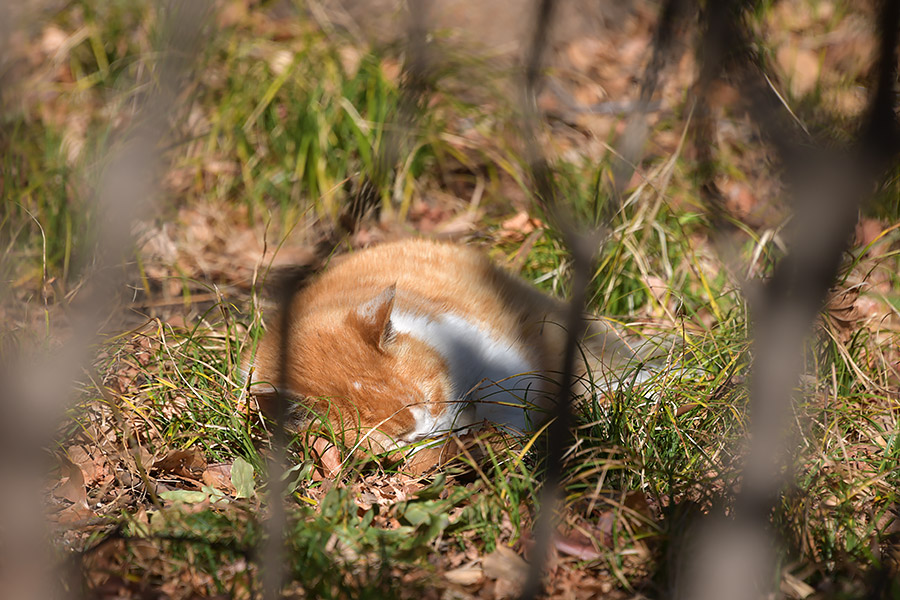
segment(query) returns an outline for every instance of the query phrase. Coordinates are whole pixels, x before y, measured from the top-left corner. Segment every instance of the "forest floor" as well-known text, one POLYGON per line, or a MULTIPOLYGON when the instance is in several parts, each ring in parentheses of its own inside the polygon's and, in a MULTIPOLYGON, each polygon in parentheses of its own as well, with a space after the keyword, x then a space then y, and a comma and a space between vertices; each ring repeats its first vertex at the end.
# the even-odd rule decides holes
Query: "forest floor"
MULTIPOLYGON (((237 367, 264 330, 273 305, 265 279, 285 267, 310 264, 364 174, 372 172, 397 107, 404 29, 391 1, 303 3, 222 0, 203 30, 203 47, 169 122, 157 193, 136 223, 116 306, 100 324, 50 452, 55 463, 45 483, 54 547, 61 562, 73 563, 87 598, 256 598, 260 591, 269 429, 248 395, 237 367)), ((548 598, 666 598, 698 517, 726 507, 738 488, 750 360, 745 289, 768 275, 783 254, 791 198, 771 153, 739 110, 736 90, 722 83, 711 100, 717 185, 739 232, 730 242, 736 262, 727 263, 717 254, 702 204, 689 91, 697 75, 692 43, 686 36, 682 54, 670 56, 649 118, 650 136, 597 260, 588 306, 634 336, 681 339, 673 367, 659 377, 653 398, 626 388, 607 398, 584 398, 563 482, 566 495, 546 583, 548 598)), ((75 1, 42 3, 6 43, 0 133, 4 203, 0 217, 3 289, 0 349, 3 360, 72 343, 73 318, 86 291, 102 215, 93 201, 105 168, 139 120, 141 102, 153 85, 161 20, 155 3, 75 1)), ((780 536, 778 586, 786 598, 870 598, 878 577, 899 579, 900 382, 900 189, 895 172, 861 214, 841 274, 809 347, 794 414, 794 478, 771 519, 780 536)), ((289 447, 286 598, 512 598, 528 572, 542 471, 541 435, 502 447, 484 445, 484 461, 461 461, 440 472, 412 477, 399 465, 349 464, 339 478, 323 480, 298 434, 289 447)), ((572 266, 560 237, 536 207, 524 159, 517 71, 527 46, 528 2, 439 2, 432 45, 440 77, 384 190, 381 214, 338 243, 338 254, 408 235, 471 243, 552 295, 567 296, 572 266)), ((561 193, 581 223, 595 223, 617 144, 632 111, 650 54, 659 6, 652 2, 578 2, 563 3, 538 103, 546 126, 540 136, 561 193)), ((748 19, 770 78, 799 124, 817 138, 841 142, 853 134, 866 100, 874 49, 873 13, 851 2, 794 0, 766 4, 748 19)))

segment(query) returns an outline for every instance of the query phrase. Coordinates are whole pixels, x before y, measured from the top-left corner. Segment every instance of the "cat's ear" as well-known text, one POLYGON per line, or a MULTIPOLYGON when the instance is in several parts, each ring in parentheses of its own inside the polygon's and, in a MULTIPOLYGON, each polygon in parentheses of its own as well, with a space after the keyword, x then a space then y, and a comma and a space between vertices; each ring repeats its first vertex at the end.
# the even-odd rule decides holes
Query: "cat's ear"
POLYGON ((349 323, 358 330, 366 342, 381 350, 393 339, 394 333, 390 319, 393 307, 396 290, 396 285, 391 285, 373 299, 361 305, 349 314, 349 323))

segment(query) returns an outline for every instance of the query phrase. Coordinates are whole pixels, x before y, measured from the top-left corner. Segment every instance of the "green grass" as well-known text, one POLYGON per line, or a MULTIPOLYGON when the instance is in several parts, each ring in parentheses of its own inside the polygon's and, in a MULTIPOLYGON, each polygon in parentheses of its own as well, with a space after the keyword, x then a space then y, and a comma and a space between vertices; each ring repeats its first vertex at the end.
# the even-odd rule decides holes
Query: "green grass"
MULTIPOLYGON (((250 405, 238 371, 241 358, 257 341, 272 304, 263 291, 269 256, 251 283, 217 273, 210 280, 188 260, 166 265, 138 253, 127 277, 137 302, 160 301, 137 326, 105 338, 58 438, 57 453, 87 447, 101 467, 85 491, 95 522, 70 529, 66 547, 87 550, 78 557, 84 574, 138 590, 158 590, 175 581, 204 595, 254 596, 260 581, 256 549, 262 538, 270 427, 250 405), (254 471, 248 499, 222 495, 225 484, 155 469, 158 459, 181 450, 195 450, 210 464, 246 460, 254 471)), ((566 471, 564 522, 594 538, 595 559, 563 562, 560 569, 588 574, 622 589, 655 590, 666 564, 666 544, 680 538, 679 510, 727 504, 738 485, 750 362, 747 310, 737 281, 714 255, 689 161, 678 150, 674 156, 651 156, 639 168, 645 180, 614 219, 592 276, 588 305, 632 332, 677 348, 653 392, 625 388, 607 398, 584 398, 566 471)), ((276 20, 262 7, 218 30, 198 60, 197 79, 166 137, 167 170, 159 219, 183 232, 188 211, 202 206, 227 215, 222 240, 266 222, 267 245, 288 253, 317 227, 327 228, 374 165, 398 103, 395 49, 370 50, 322 32, 306 19, 276 20)), ((128 132, 134 101, 144 95, 153 68, 157 18, 150 2, 72 3, 53 18, 67 34, 84 30, 49 80, 50 100, 35 93, 35 81, 22 79, 22 94, 34 101, 3 112, 0 236, 6 313, 0 350, 53 341, 65 333, 65 315, 89 260, 95 219, 91 199, 106 153, 128 132), (81 153, 69 157, 72 116, 87 118, 81 153)), ((506 545, 522 552, 538 505, 545 443, 543 436, 483 448, 488 458, 477 464, 460 463, 420 481, 401 476, 402 466, 351 459, 337 482, 320 480, 309 457, 308 438, 302 434, 290 441, 287 558, 291 592, 309 597, 411 597, 448 586, 441 573, 506 545)), ((889 314, 880 328, 854 323, 849 338, 831 322, 809 347, 803 401, 795 407, 796 479, 772 518, 785 536, 784 562, 807 583, 861 598, 858 572, 878 568, 891 541, 887 516, 898 500, 897 328, 889 314)), ((414 230, 413 207, 440 192, 459 199, 447 204, 457 215, 484 181, 475 237, 501 262, 515 256, 523 243, 500 225, 531 197, 516 140, 515 106, 492 85, 494 73, 463 56, 451 56, 397 173, 380 189, 388 226, 414 230), (479 102, 458 101, 452 93, 477 86, 479 102)), ((899 308, 897 232, 888 232, 885 246, 857 252, 845 267, 847 286, 869 277, 873 286, 863 294, 895 311, 899 308)), ((595 225, 608 162, 583 159, 555 163, 560 189, 582 222, 595 225)), ((556 232, 536 236, 520 265, 522 275, 550 293, 566 296, 572 265, 556 232)), ((758 251, 759 272, 765 275, 782 252, 769 233, 746 226, 735 247, 745 260, 758 251)), ((746 149, 734 142, 718 156, 723 172, 744 182, 746 149)), ((894 215, 896 180, 886 183, 873 214, 894 215)), ((665 115, 660 129, 680 131, 679 115, 665 115)), ((221 247, 188 246, 215 258, 221 247)))

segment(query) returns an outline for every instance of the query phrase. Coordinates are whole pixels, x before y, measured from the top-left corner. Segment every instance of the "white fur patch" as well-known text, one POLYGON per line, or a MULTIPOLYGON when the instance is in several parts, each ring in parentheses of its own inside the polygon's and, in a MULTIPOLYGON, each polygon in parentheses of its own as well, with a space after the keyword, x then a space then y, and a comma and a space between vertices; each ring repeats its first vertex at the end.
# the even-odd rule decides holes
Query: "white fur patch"
MULTIPOLYGON (((428 406, 421 404, 407 406, 415 421, 415 429, 399 440, 398 447, 418 442, 457 429, 459 424, 455 423, 455 415, 453 410, 441 411, 434 415, 428 406)), ((417 446, 414 451, 422 448, 417 446)))
POLYGON ((538 420, 540 416, 534 415, 529 419, 528 411, 524 410, 524 401, 534 403, 538 401, 541 379, 522 351, 515 346, 515 341, 499 339, 475 324, 454 314, 445 314, 436 318, 395 310, 391 317, 392 324, 397 332, 408 334, 429 345, 444 358, 450 371, 451 387, 451 402, 446 409, 433 416, 430 410, 412 411, 416 419, 416 435, 420 440, 443 431, 462 428, 486 420, 521 431, 527 430, 531 420, 538 420))

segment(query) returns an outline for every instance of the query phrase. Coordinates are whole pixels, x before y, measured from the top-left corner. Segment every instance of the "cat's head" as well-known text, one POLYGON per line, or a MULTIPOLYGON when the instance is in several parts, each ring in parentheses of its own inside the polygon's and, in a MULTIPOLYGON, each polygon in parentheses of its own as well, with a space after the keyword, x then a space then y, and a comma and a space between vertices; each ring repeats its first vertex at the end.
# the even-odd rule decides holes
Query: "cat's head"
POLYGON ((282 356, 281 332, 276 328, 281 319, 275 319, 260 343, 254 359, 244 358, 244 374, 251 379, 250 391, 255 394, 264 411, 272 406, 276 389, 282 385, 284 394, 292 403, 293 427, 302 427, 316 421, 328 426, 350 446, 357 445, 377 451, 390 450, 425 438, 434 432, 434 423, 448 410, 453 411, 450 382, 445 362, 435 350, 412 336, 396 331, 391 321, 396 293, 395 286, 390 286, 373 298, 342 311, 304 311, 302 294, 293 307, 288 327, 287 354, 282 356))

